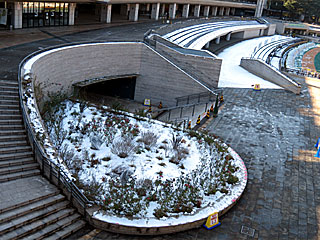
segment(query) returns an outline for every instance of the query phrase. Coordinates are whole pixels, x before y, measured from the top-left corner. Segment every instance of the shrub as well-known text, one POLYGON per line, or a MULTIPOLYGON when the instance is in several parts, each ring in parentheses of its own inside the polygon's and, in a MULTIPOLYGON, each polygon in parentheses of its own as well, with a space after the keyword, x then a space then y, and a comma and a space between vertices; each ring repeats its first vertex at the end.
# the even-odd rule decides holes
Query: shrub
POLYGON ((143 142, 145 146, 152 147, 156 145, 158 137, 158 135, 151 131, 141 132, 141 138, 137 141, 143 142))
POLYGON ((125 158, 131 155, 135 152, 136 146, 134 142, 130 138, 126 137, 123 137, 117 140, 114 140, 111 146, 111 151, 114 155, 115 154, 121 158, 125 158))

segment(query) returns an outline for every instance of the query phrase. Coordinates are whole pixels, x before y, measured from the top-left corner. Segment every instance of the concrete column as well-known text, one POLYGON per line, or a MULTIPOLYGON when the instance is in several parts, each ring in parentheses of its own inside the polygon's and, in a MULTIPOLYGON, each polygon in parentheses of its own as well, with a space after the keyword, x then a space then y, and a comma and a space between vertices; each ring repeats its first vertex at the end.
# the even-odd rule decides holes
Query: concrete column
POLYGON ((267 0, 258 0, 257 3, 255 14, 255 17, 261 17, 263 12, 263 8, 265 4, 265 1, 267 0))
POLYGON ((130 8, 129 19, 130 21, 134 21, 134 22, 138 21, 139 5, 140 4, 130 4, 130 8))
POLYGON ((154 3, 156 4, 152 4, 151 19, 159 20, 157 19, 159 19, 160 3, 154 3))
POLYGON ((194 17, 200 17, 200 11, 201 5, 195 5, 194 10, 194 17))
POLYGON ((212 8, 212 16, 217 16, 218 6, 217 8, 216 6, 212 8))
POLYGON ((190 4, 185 4, 184 6, 183 4, 183 8, 182 17, 184 18, 188 18, 189 16, 190 4))
POLYGON ((106 23, 111 23, 112 9, 112 4, 108 4, 107 6, 106 13, 106 23))
POLYGON ((146 11, 149 12, 150 10, 150 4, 149 2, 146 6, 146 11))
POLYGON ((165 6, 166 8, 165 4, 162 4, 161 11, 161 15, 164 16, 165 12, 165 6))
POLYGON ((207 17, 209 16, 210 8, 210 6, 205 6, 204 9, 204 16, 207 17))
POLYGON ((224 14, 224 7, 220 7, 219 14, 221 16, 225 15, 224 14))
POLYGON ((176 14, 176 10, 177 4, 175 3, 171 4, 170 3, 169 10, 169 18, 171 19, 175 19, 176 14))
POLYGON ((215 43, 218 44, 220 43, 220 37, 219 37, 215 39, 215 43))
POLYGON ((231 37, 231 33, 228 33, 226 37, 226 41, 230 41, 231 37))
POLYGON ((236 9, 235 8, 231 8, 231 15, 235 15, 235 11, 236 9))
POLYGON ((231 8, 227 7, 225 13, 226 16, 229 16, 230 14, 230 9, 231 8))
POLYGON ((99 21, 102 22, 106 22, 107 8, 106 4, 99 4, 98 6, 97 4, 97 8, 99 5, 99 9, 97 13, 98 15, 99 13, 99 21))
POLYGON ((69 25, 74 25, 75 13, 76 3, 69 3, 69 25))
POLYGON ((14 6, 13 19, 13 25, 14 29, 17 29, 22 28, 22 2, 14 2, 14 6))

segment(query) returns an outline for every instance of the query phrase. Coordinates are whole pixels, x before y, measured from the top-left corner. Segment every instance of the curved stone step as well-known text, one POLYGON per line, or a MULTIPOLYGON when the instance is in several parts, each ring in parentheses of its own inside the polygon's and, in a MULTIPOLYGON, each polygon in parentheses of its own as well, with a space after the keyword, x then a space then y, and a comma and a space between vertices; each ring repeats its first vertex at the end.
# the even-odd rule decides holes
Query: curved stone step
POLYGON ((3 103, 5 104, 0 104, 0 108, 1 110, 8 109, 20 109, 20 106, 18 104, 12 105, 14 104, 7 104, 3 103))
POLYGON ((48 197, 31 203, 5 212, 0 214, 0 222, 1 224, 5 222, 7 222, 11 220, 25 215, 38 210, 45 208, 54 204, 62 202, 62 201, 66 204, 70 204, 69 203, 68 201, 63 201, 65 199, 64 195, 59 194, 52 196, 48 196, 48 197))
POLYGON ((23 126, 22 116, 20 119, 10 120, 6 120, 0 119, 0 126, 5 125, 18 125, 22 124, 23 126))
POLYGON ((18 96, 18 91, 17 89, 13 90, 12 89, 6 90, 0 89, 0 96, 18 96))
POLYGON ((5 94, 1 94, 1 91, 0 94, 0 99, 5 100, 19 100, 19 98, 18 94, 11 95, 7 93, 5 94))
POLYGON ((9 86, 16 87, 18 86, 18 82, 16 79, 11 81, 9 80, 0 80, 0 86, 9 86))
POLYGON ((1 116, 6 115, 18 115, 22 116, 20 110, 21 109, 0 109, 0 114, 1 116))
POLYGON ((0 183, 5 182, 6 182, 22 178, 25 178, 33 176, 40 175, 40 170, 36 169, 32 169, 34 170, 31 170, 20 172, 9 174, 4 175, 0 175, 0 183))
POLYGON ((0 120, 17 120, 22 119, 22 115, 20 114, 1 114, 0 116, 0 120))
POLYGON ((75 219, 79 218, 79 214, 74 214, 75 209, 64 209, 60 211, 49 215, 41 219, 25 225, 15 230, 2 235, 3 239, 17 239, 21 238, 28 239, 38 239, 42 236, 49 235, 54 232, 55 229, 60 228, 62 223, 63 224, 69 225, 68 223, 75 219))
MULTIPOLYGON (((64 209, 66 209, 67 205, 69 204, 68 201, 58 202, 54 201, 56 202, 50 202, 50 205, 41 205, 41 209, 32 209, 32 211, 27 210, 28 212, 20 216, 14 216, 14 218, 10 220, 6 220, 8 221, 1 224, 0 225, 0 235, 4 234, 31 223, 37 221, 38 221, 50 215, 58 212, 64 209)), ((59 201, 63 201, 63 196, 61 195, 62 196, 59 200, 59 201)))
POLYGON ((27 164, 16 166, 12 166, 8 167, 0 168, 0 176, 7 175, 20 172, 33 170, 35 169, 39 169, 39 164, 37 163, 29 163, 31 164, 27 164))
MULTIPOLYGON (((58 232, 59 231, 61 231, 67 227, 79 221, 80 221, 80 224, 84 226, 85 225, 84 221, 80 220, 80 215, 76 213, 69 216, 60 220, 54 224, 52 224, 44 228, 40 231, 28 236, 23 239, 27 240, 40 239, 45 239, 45 238, 58 232)), ((72 234, 72 233, 73 232, 69 233, 72 234)))
POLYGON ((0 125, 0 131, 3 130, 1 131, 6 130, 22 130, 24 129, 24 125, 20 124, 15 125, 11 124, 13 125, 0 125))
POLYGON ((47 240, 57 240, 64 239, 70 235, 78 231, 86 225, 86 222, 82 220, 79 220, 77 221, 57 232, 53 234, 48 237, 44 238, 47 240))
POLYGON ((20 104, 19 99, 1 99, 0 97, 0 105, 11 105, 20 106, 20 104))

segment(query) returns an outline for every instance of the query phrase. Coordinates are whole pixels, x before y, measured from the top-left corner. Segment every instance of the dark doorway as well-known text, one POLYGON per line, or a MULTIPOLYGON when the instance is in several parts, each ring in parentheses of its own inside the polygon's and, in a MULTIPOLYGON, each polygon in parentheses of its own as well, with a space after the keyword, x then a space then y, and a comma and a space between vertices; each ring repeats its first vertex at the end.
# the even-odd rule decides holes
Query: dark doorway
POLYGON ((97 94, 107 96, 118 97, 126 99, 134 100, 135 89, 136 83, 136 77, 125 77, 127 78, 122 78, 104 81, 105 82, 96 83, 83 88, 83 89, 88 97, 91 94, 97 94))

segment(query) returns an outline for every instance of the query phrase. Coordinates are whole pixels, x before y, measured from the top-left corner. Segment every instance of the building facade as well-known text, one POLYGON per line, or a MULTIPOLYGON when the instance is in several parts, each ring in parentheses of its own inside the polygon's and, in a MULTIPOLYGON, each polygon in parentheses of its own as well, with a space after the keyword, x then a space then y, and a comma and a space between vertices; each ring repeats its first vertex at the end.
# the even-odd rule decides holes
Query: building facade
POLYGON ((0 25, 16 29, 23 28, 50 26, 62 26, 78 24, 105 23, 124 21, 136 21, 150 19, 157 20, 162 19, 191 18, 234 15, 243 16, 252 16, 261 17, 266 0, 249 0, 246 2, 241 1, 197 0, 111 0, 99 1, 79 0, 67 1, 69 0, 59 1, 29 1, 25 2, 0 0, 0 8, 3 12, 2 21, 0 19, 0 25))

